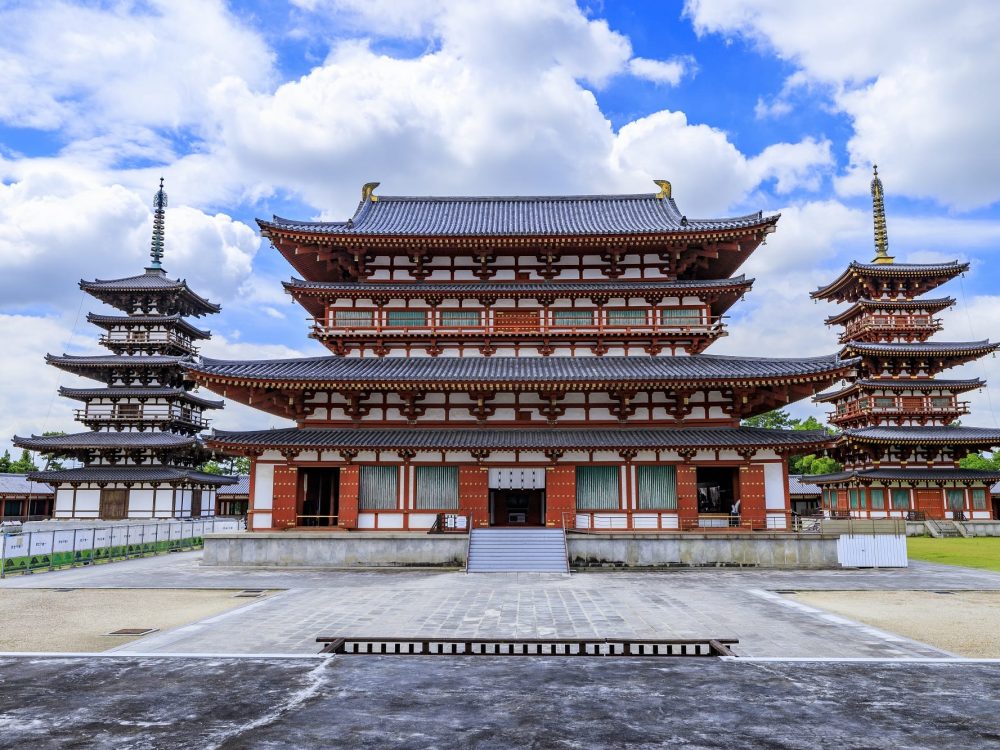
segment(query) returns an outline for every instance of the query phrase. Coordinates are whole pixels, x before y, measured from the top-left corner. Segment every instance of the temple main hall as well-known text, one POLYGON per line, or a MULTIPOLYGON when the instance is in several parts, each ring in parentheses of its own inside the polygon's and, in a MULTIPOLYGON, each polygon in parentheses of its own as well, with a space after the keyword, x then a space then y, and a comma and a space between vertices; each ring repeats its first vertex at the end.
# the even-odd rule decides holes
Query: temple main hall
POLYGON ((776 228, 779 217, 757 213, 733 218, 690 219, 677 207, 667 181, 656 181, 658 192, 630 195, 518 197, 399 197, 376 194, 377 182, 365 185, 355 215, 342 222, 259 221, 262 233, 290 264, 294 275, 284 287, 311 317, 310 335, 330 349, 330 356, 286 360, 230 361, 206 359, 182 364, 189 379, 221 396, 296 422, 292 428, 249 431, 216 430, 206 444, 214 451, 251 456, 250 529, 326 528, 426 531, 447 514, 471 520, 472 526, 682 531, 736 525, 748 530, 791 528, 787 464, 790 455, 821 451, 831 443, 824 431, 773 430, 741 426, 741 420, 810 397, 855 374, 862 357, 851 351, 797 359, 712 355, 708 347, 727 332, 726 314, 754 284, 738 270, 776 228))

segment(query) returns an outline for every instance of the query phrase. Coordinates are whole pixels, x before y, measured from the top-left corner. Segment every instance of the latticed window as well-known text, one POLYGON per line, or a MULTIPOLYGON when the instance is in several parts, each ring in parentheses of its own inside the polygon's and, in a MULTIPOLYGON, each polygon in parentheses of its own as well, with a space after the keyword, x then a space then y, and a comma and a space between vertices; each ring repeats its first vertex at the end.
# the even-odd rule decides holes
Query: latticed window
POLYGON ((639 308, 614 308, 607 310, 607 325, 612 326, 628 327, 637 326, 641 326, 646 324, 646 310, 639 308))
POLYGON ((971 489, 973 509, 978 510, 982 510, 986 508, 986 493, 985 489, 971 489))
POLYGON ((702 310, 697 308, 666 307, 661 309, 661 321, 664 326, 688 326, 697 325, 701 323, 702 310))
POLYGON ((953 511, 958 510, 963 510, 965 506, 965 492, 961 489, 946 489, 946 497, 948 509, 953 511))
POLYGON ((573 309, 554 309, 552 312, 552 321, 553 325, 575 327, 591 326, 593 322, 593 313, 591 310, 573 309))
POLYGON ((136 419, 140 417, 142 408, 140 404, 130 403, 118 403, 115 407, 115 416, 120 419, 136 419))
POLYGON ((330 311, 331 325, 342 327, 371 327, 373 323, 373 310, 334 309, 330 311))
POLYGON ((884 490, 881 488, 872 488, 869 490, 870 508, 874 510, 880 510, 884 509, 884 490))
POLYGON ((896 510, 908 510, 910 507, 910 490, 901 488, 893 488, 891 494, 892 508, 896 510))
POLYGON ((896 401, 894 397, 874 397, 874 404, 876 408, 893 409, 896 405, 896 401))
POLYGON ((440 313, 440 325, 448 327, 477 327, 481 324, 480 312, 475 310, 442 310, 440 313))
POLYGON ((396 509, 398 502, 398 466, 360 466, 359 471, 359 510, 379 510, 396 509))
POLYGON ((620 507, 619 498, 619 470, 617 466, 581 466, 576 468, 576 506, 578 510, 616 510, 620 507))
POLYGON ((426 325, 427 319, 427 312, 424 310, 390 310, 387 314, 387 325, 391 327, 422 327, 426 325))
POLYGON ((939 396, 935 396, 930 399, 932 407, 942 409, 946 409, 953 406, 953 402, 951 398, 946 396, 943 397, 939 396))
POLYGON ((849 497, 849 504, 852 509, 856 509, 860 507, 859 500, 859 493, 857 489, 850 489, 848 493, 849 497))
POLYGON ((637 467, 638 505, 639 509, 677 509, 677 494, 676 467, 672 465, 641 465, 637 467))
POLYGON ((458 467, 450 466, 418 466, 415 470, 415 480, 416 486, 415 499, 416 509, 458 509, 458 467))

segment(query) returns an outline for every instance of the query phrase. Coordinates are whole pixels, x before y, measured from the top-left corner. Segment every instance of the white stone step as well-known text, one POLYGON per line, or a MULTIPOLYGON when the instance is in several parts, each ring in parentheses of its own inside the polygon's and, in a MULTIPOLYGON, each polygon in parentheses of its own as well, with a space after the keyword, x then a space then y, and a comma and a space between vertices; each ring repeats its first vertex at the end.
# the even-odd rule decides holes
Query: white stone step
POLYGON ((467 572, 568 572, 564 532, 560 529, 506 529, 480 529, 472 531, 467 572))

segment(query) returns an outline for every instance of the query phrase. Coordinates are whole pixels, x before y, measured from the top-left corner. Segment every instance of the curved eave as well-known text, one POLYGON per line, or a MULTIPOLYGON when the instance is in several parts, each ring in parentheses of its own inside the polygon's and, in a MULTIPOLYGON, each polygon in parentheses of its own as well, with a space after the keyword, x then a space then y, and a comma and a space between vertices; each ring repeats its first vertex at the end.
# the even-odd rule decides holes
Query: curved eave
POLYGON ((128 305, 123 306, 119 298, 123 295, 141 294, 152 297, 173 294, 177 295, 194 317, 221 312, 221 306, 211 302, 194 292, 183 279, 173 284, 154 287, 100 280, 89 281, 80 280, 79 287, 99 300, 128 313, 132 308, 128 305))
POLYGON ((872 344, 861 342, 848 342, 840 352, 842 357, 870 356, 893 358, 911 358, 915 356, 932 357, 953 356, 957 357, 970 356, 977 357, 993 352, 1000 346, 1000 342, 994 343, 985 340, 980 342, 947 342, 929 342, 906 344, 872 344))
POLYGON ((813 299, 840 300, 858 301, 863 295, 850 292, 850 287, 862 279, 922 279, 936 281, 928 286, 924 291, 934 288, 969 269, 969 264, 956 261, 943 264, 861 264, 853 260, 844 272, 831 283, 814 291, 809 295, 813 299))
POLYGON ((88 312, 87 321, 105 330, 110 330, 117 326, 156 325, 174 325, 185 332, 193 339, 208 339, 212 336, 210 331, 197 328, 184 319, 181 315, 161 316, 153 316, 133 315, 119 316, 101 315, 88 312))
POLYGON ((817 395, 813 400, 818 403, 831 402, 857 392, 867 392, 881 390, 903 391, 908 390, 920 391, 941 390, 957 394, 984 387, 986 382, 978 379, 958 381, 940 380, 925 378, 926 379, 858 381, 842 389, 830 393, 817 395))
POLYGON ((133 389, 123 388, 85 389, 72 388, 61 386, 58 392, 60 396, 83 402, 99 398, 110 398, 114 399, 129 398, 149 399, 153 398, 176 399, 185 401, 204 408, 217 409, 224 408, 225 402, 203 398, 179 388, 166 388, 133 389))
POLYGON ((35 481, 51 484, 83 484, 87 483, 150 484, 202 485, 222 487, 239 483, 239 478, 234 476, 220 475, 180 468, 162 467, 94 467, 32 473, 30 477, 35 481))
POLYGON ((864 434, 863 432, 850 430, 841 433, 839 442, 859 444, 894 445, 961 445, 987 447, 1000 446, 1000 430, 991 430, 984 428, 977 434, 962 434, 962 427, 950 428, 937 428, 937 432, 926 431, 922 433, 912 434, 905 432, 906 428, 878 428, 894 434, 864 434))
POLYGON ((868 309, 898 309, 902 310, 925 309, 932 313, 938 312, 952 306, 955 302, 954 298, 947 297, 935 299, 891 300, 877 300, 863 299, 858 301, 844 312, 827 318, 824 322, 829 325, 839 325, 847 323, 868 309))

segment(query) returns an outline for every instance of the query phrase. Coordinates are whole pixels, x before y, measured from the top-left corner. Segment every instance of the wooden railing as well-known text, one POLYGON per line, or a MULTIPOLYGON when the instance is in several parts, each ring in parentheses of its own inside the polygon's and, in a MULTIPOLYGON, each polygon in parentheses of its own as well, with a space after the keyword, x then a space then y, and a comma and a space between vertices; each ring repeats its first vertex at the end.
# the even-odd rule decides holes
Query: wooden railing
POLYGON ((171 344, 184 349, 194 354, 198 354, 198 347, 189 339, 170 332, 155 332, 142 337, 131 336, 126 333, 109 333, 101 336, 98 342, 105 346, 124 345, 135 347, 147 347, 171 344))
POLYGON ((206 418, 192 414, 186 414, 176 410, 167 412, 157 411, 151 411, 147 408, 135 414, 118 414, 112 411, 107 412, 84 409, 74 410, 75 419, 79 421, 99 421, 109 423, 117 423, 126 424, 136 422, 181 422, 204 429, 208 427, 210 420, 206 418))
POLYGON ((873 404, 863 407, 854 402, 842 410, 828 412, 830 420, 847 419, 869 415, 924 414, 932 415, 939 414, 949 414, 962 415, 970 413, 970 401, 957 401, 947 406, 935 406, 928 399, 918 406, 912 405, 908 406, 897 400, 892 406, 877 406, 873 404))
POLYGON ((722 317, 714 317, 705 322, 689 323, 646 323, 612 324, 599 322, 583 325, 564 325, 540 320, 536 323, 512 323, 494 322, 475 325, 449 325, 434 323, 418 325, 391 325, 374 322, 370 323, 331 324, 314 318, 313 332, 318 336, 341 335, 348 333, 396 335, 491 335, 524 334, 566 336, 603 334, 636 335, 677 335, 692 334, 705 335, 721 333, 724 327, 722 317))
POLYGON ((845 335, 850 336, 872 330, 882 331, 905 330, 938 331, 943 327, 941 319, 926 315, 875 315, 871 316, 864 316, 853 321, 844 328, 845 335))

